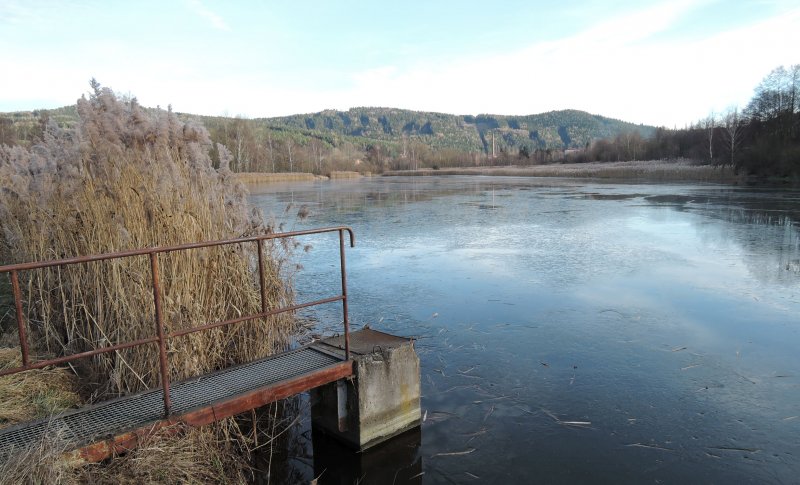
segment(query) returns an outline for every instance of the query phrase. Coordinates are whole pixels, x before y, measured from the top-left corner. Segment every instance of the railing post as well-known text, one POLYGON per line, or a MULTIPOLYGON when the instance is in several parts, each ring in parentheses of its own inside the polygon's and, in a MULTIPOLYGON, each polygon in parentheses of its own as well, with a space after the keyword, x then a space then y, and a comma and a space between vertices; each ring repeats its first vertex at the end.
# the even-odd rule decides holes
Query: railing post
POLYGON ((350 359, 349 323, 348 312, 347 289, 346 273, 345 252, 343 229, 339 229, 340 257, 340 269, 341 273, 342 295, 343 319, 345 334, 345 353, 346 361, 350 359))
POLYGON ((257 239, 258 262, 259 276, 259 284, 261 296, 261 312, 264 313, 266 312, 266 294, 264 268, 263 260, 262 256, 263 250, 263 239, 257 239))
POLYGON ((29 351, 27 339, 27 334, 24 319, 21 298, 21 293, 17 270, 11 270, 11 279, 13 295, 14 299, 16 316, 18 328, 18 336, 20 342, 23 366, 27 366, 29 362, 29 351))
POLYGON ((159 361, 165 413, 165 417, 169 416, 171 412, 171 404, 169 382, 169 372, 167 359, 166 346, 161 307, 160 292, 157 253, 151 251, 150 256, 155 312, 156 328, 157 332, 159 351, 159 361))

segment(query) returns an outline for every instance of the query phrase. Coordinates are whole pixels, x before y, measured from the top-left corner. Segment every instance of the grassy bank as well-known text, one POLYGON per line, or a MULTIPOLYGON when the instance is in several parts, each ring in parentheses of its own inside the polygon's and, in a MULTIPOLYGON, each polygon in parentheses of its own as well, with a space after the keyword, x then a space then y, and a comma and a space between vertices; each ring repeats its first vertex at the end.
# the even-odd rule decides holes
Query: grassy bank
POLYGON ((351 179, 355 179, 360 178, 363 176, 361 173, 353 171, 333 171, 329 174, 329 178, 332 180, 351 179))
POLYGON ((292 172, 282 173, 269 173, 249 172, 235 173, 236 179, 244 183, 278 183, 308 181, 312 181, 320 179, 326 179, 326 177, 318 176, 311 173, 292 172))
POLYGON ((656 161, 609 162, 605 163, 598 162, 574 164, 559 164, 528 166, 457 168, 450 168, 437 170, 429 169, 402 171, 392 171, 384 173, 385 176, 411 176, 456 175, 513 176, 544 177, 564 177, 610 179, 628 179, 648 181, 696 181, 730 183, 739 179, 729 167, 721 168, 708 165, 698 165, 685 160, 673 161, 656 161))
POLYGON ((332 171, 328 176, 302 172, 272 173, 250 172, 234 173, 236 179, 241 182, 253 184, 272 183, 302 182, 318 180, 331 180, 356 179, 363 176, 361 173, 353 171, 332 171))

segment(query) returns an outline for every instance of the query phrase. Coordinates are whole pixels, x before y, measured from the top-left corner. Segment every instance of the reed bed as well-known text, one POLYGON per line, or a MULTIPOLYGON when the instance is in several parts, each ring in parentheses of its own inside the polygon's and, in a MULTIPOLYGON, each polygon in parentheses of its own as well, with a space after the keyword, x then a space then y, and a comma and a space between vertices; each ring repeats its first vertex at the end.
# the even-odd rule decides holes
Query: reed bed
MULTIPOLYGON (((62 368, 49 368, 38 372, 21 373, 0 377, 0 428, 18 423, 45 417, 62 410, 77 405, 81 400, 77 392, 77 381, 74 375, 62 368)), ((21 360, 15 348, 0 348, 0 370, 21 365, 21 360)))
POLYGON ((557 177, 591 178, 604 179, 630 179, 652 181, 679 181, 734 182, 739 178, 730 167, 717 167, 709 165, 699 165, 687 160, 664 161, 660 160, 651 160, 647 161, 570 163, 529 166, 448 168, 439 170, 425 169, 409 171, 398 171, 384 172, 386 176, 470 175, 503 176, 557 177))
POLYGON ((331 180, 350 179, 354 179, 361 178, 362 174, 358 172, 354 171, 331 171, 329 177, 331 180))
POLYGON ((331 171, 328 176, 302 172, 272 173, 248 172, 234 174, 235 178, 239 181, 246 184, 267 183, 306 182, 304 181, 325 180, 356 179, 365 176, 355 171, 331 171))
POLYGON ((204 428, 188 428, 178 424, 162 429, 142 439, 137 448, 124 455, 118 456, 106 463, 88 464, 69 451, 71 445, 61 438, 57 429, 50 433, 51 438, 16 452, 13 460, 0 460, 0 484, 16 485, 23 484, 39 485, 62 484, 155 484, 246 483, 252 478, 252 471, 246 459, 247 453, 237 449, 241 443, 240 436, 231 436, 231 426, 218 423, 204 428))
MULTIPOLYGON (((30 148, 0 146, 0 264, 54 259, 147 247, 251 236, 273 232, 260 213, 248 209, 245 188, 229 169, 230 153, 218 144, 219 168, 215 169, 210 156, 212 145, 206 129, 191 122, 183 123, 170 111, 141 109, 134 99, 122 99, 109 90, 93 83, 94 93, 77 101, 80 123, 68 131, 49 124, 41 141, 30 148)), ((144 256, 20 272, 24 307, 32 353, 40 357, 66 355, 152 336, 156 333, 149 257, 144 256)), ((259 312, 261 307, 255 243, 161 254, 159 258, 163 317, 167 332, 259 312)), ((235 420, 229 419, 209 429, 180 432, 183 441, 154 441, 152 447, 162 459, 187 453, 192 467, 221 462, 223 474, 182 474, 186 467, 168 465, 161 479, 136 470, 152 466, 147 449, 134 453, 130 467, 115 460, 103 465, 110 476, 97 471, 83 478, 64 472, 63 449, 40 443, 23 453, 0 459, 5 481, 15 478, 14 469, 31 476, 27 483, 65 483, 90 481, 187 483, 192 482, 242 481, 241 455, 231 448, 244 446, 235 420)), ((268 355, 286 347, 296 327, 291 315, 286 314, 174 338, 167 343, 170 379, 180 379, 268 355)), ((48 382, 64 392, 79 388, 84 401, 100 400, 158 386, 158 350, 154 344, 96 356, 73 363, 68 374, 58 369, 48 382)), ((294 298, 283 267, 293 242, 265 242, 265 286, 269 308, 289 305, 294 298)), ((13 345, 0 351, 7 366, 19 360, 12 329, 13 312, 3 300, 2 343, 13 345)), ((16 401, 37 392, 42 383, 24 383, 25 378, 46 375, 35 371, 10 377, 16 379, 0 398, 16 401)), ((65 398, 47 412, 77 404, 65 398)), ((29 411, 17 411, 14 420, 27 419, 29 411)), ((74 473, 86 473, 85 466, 74 473)))
POLYGON ((318 176, 311 173, 300 172, 274 173, 246 172, 235 174, 236 179, 244 183, 278 183, 304 181, 311 181, 326 178, 323 176, 318 176))
MULTIPOLYGON (((221 167, 215 170, 208 154, 212 146, 204 127, 181 122, 170 112, 145 113, 134 101, 120 100, 108 89, 99 89, 89 98, 77 102, 81 120, 76 131, 66 132, 50 125, 42 143, 28 150, 21 147, 0 147, 0 259, 5 263, 42 260, 156 246, 248 236, 272 231, 257 214, 248 211, 245 190, 228 169, 228 151, 220 145, 221 167)), ((155 335, 154 312, 149 259, 145 256, 24 272, 25 306, 34 348, 52 355, 64 355, 155 335)), ((171 331, 260 311, 255 244, 170 253, 159 257, 166 331, 171 331)), ((288 318, 277 317, 199 333, 169 341, 170 375, 177 379, 270 354, 286 342, 292 329, 288 318)), ((158 359, 155 344, 98 356, 81 366, 84 376, 99 384, 96 396, 119 395, 158 385, 158 359)), ((268 244, 266 284, 270 307, 283 306, 291 300, 291 291, 280 279, 279 246, 268 244)))
POLYGON ((118 457, 105 466, 80 466, 73 469, 69 480, 78 483, 90 483, 132 485, 156 483, 214 484, 225 483, 247 483, 251 473, 246 459, 247 453, 237 449, 241 441, 239 435, 231 436, 231 427, 215 424, 201 428, 189 428, 178 425, 162 429, 142 441, 136 449, 123 456, 118 457), (197 460, 198 456, 202 456, 204 460, 197 460))

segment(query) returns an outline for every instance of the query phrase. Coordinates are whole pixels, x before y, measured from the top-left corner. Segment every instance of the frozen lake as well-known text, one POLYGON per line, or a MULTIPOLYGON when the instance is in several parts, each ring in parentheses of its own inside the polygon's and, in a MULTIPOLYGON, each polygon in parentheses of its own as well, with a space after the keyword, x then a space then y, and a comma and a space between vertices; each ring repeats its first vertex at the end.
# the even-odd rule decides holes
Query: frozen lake
MULTIPOLYGON (((432 483, 674 483, 795 482, 800 469, 800 191, 708 185, 598 183, 556 179, 463 177, 385 178, 251 187, 250 201, 285 224, 285 230, 336 225, 352 225, 357 238, 356 248, 347 250, 351 323, 416 338, 422 365, 422 409, 427 415, 412 460, 399 464, 394 476, 432 483), (301 222, 292 215, 303 206, 311 214, 301 222)), ((303 301, 338 293, 338 247, 334 237, 301 239, 315 247, 307 253, 298 250, 297 299, 303 301)), ((339 331, 340 307, 333 304, 307 317, 327 322, 322 331, 339 331)))

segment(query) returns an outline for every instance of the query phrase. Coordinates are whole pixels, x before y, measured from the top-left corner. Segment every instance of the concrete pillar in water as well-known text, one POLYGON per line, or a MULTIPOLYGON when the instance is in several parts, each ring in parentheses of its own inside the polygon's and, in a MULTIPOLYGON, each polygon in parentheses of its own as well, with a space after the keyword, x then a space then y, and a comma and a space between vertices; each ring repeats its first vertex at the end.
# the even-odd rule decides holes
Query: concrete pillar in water
MULTIPOLYGON (((420 402, 420 364, 411 339, 394 336, 369 329, 364 329, 350 334, 350 350, 355 363, 355 375, 353 379, 325 385, 311 391, 312 422, 315 429, 329 434, 353 448, 364 450, 406 431, 419 426, 421 421, 420 402)), ((344 337, 334 337, 314 344, 320 350, 343 356, 344 337)))

